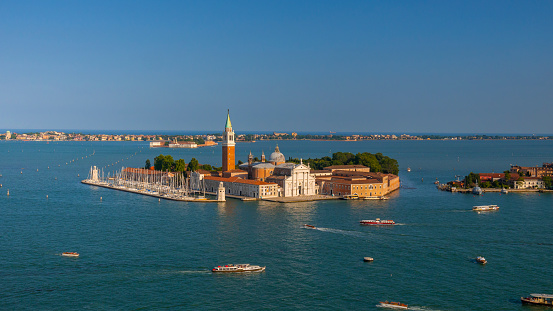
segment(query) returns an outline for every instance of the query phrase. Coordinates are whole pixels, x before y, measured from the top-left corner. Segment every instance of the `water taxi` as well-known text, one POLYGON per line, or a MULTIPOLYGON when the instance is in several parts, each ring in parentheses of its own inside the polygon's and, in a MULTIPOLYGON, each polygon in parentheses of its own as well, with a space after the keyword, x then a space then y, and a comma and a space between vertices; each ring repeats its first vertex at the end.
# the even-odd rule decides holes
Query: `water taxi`
POLYGON ((365 257, 362 259, 366 262, 370 262, 374 261, 374 258, 370 257, 365 257))
POLYGON ((383 307, 399 309, 408 309, 408 306, 409 305, 398 302, 390 302, 386 301, 384 302, 380 302, 380 304, 376 306, 383 307))
POLYGON ((378 218, 374 220, 364 220, 360 221, 360 224, 365 225, 395 225, 395 222, 392 220, 382 220, 379 218, 378 218))
POLYGON ((261 272, 265 271, 265 266, 262 267, 257 265, 243 264, 229 264, 227 265, 214 267, 211 272, 218 273, 234 273, 255 272, 261 272))
POLYGON ((306 224, 304 224, 304 227, 310 229, 316 229, 316 227, 312 225, 306 224))
POLYGON ((528 297, 521 297, 521 302, 523 303, 536 305, 540 305, 553 306, 553 295, 545 294, 530 294, 530 296, 528 297))
POLYGON ((473 206, 473 211, 493 211, 498 209, 500 208, 496 205, 483 205, 481 206, 473 206))
POLYGON ((484 265, 485 263, 486 265, 487 261, 484 257, 480 256, 479 255, 476 259, 476 263, 477 262, 484 265))
POLYGON ((79 253, 75 252, 64 252, 63 251, 62 256, 71 257, 79 257, 79 253))

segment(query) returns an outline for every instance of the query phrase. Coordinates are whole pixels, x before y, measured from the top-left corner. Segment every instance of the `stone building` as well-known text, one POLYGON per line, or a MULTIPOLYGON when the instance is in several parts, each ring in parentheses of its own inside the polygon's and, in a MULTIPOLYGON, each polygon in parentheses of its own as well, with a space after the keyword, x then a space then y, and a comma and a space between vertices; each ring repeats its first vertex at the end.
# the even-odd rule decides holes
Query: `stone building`
POLYGON ((266 181, 278 184, 281 189, 280 190, 279 196, 285 197, 300 196, 315 195, 319 192, 316 186, 315 177, 310 172, 310 167, 305 165, 302 163, 298 164, 294 163, 281 163, 283 164, 276 165, 272 176, 267 177, 266 181))
POLYGON ((326 176, 317 178, 317 182, 323 194, 346 197, 349 196, 354 196, 362 198, 369 197, 380 197, 399 189, 400 184, 398 176, 393 174, 375 173, 361 171, 335 170, 330 177, 326 176))

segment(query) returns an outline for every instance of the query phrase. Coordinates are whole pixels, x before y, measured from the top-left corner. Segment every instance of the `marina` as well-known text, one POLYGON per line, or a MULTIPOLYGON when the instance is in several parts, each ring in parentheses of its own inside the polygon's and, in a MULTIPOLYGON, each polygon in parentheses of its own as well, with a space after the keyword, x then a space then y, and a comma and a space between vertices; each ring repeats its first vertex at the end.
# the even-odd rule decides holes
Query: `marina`
POLYGON ((89 174, 87 179, 80 181, 84 184, 101 187, 149 196, 168 200, 190 202, 201 202, 205 203, 214 202, 225 202, 224 195, 215 199, 210 199, 205 196, 205 192, 191 190, 189 179, 184 177, 184 174, 180 173, 173 174, 166 172, 122 168, 121 171, 116 172, 112 175, 104 176, 103 171, 99 170, 96 166, 90 168, 89 174))

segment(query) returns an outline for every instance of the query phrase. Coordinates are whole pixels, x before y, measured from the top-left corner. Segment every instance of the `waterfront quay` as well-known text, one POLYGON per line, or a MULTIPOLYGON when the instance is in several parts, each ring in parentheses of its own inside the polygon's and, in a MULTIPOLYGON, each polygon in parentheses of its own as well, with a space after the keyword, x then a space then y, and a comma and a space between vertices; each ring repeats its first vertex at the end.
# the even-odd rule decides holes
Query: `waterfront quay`
MULTIPOLYGON (((527 193, 531 192, 536 193, 553 193, 553 190, 543 189, 508 189, 508 193, 527 193)), ((442 186, 438 187, 439 190, 451 192, 455 193, 472 194, 473 192, 473 188, 469 188, 467 189, 463 188, 459 189, 459 188, 455 189, 450 187, 440 187, 442 186)), ((499 193, 503 190, 502 189, 494 188, 481 188, 482 192, 484 193, 488 192, 489 193, 499 193)))

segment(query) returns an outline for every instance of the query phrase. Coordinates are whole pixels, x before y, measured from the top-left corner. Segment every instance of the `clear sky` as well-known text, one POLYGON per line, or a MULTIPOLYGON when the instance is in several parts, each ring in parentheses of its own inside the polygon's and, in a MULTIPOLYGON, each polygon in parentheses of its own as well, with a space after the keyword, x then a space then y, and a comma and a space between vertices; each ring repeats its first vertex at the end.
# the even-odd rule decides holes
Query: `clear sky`
POLYGON ((235 131, 320 131, 466 133, 553 133, 553 1, 203 1, 0 1, 0 129, 86 129, 222 131, 228 108, 235 131))

